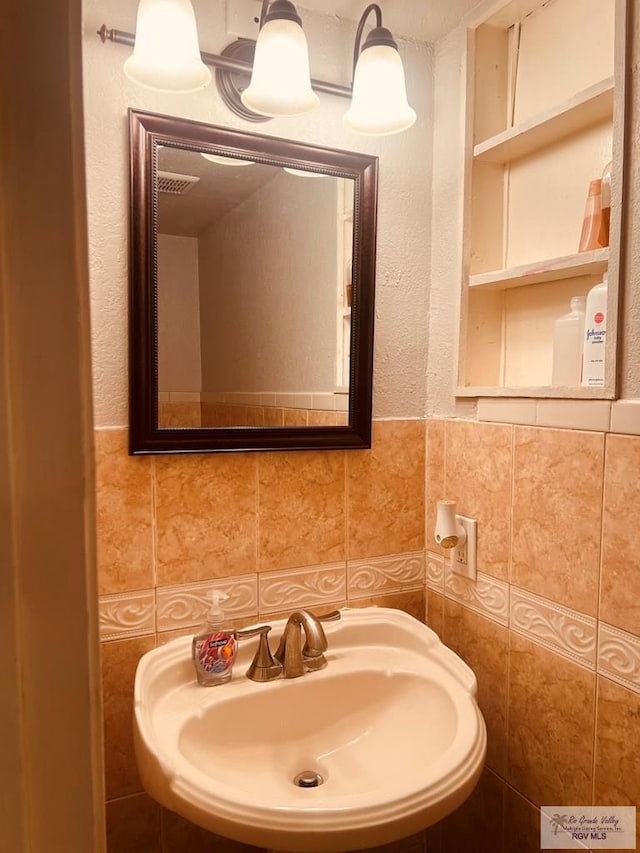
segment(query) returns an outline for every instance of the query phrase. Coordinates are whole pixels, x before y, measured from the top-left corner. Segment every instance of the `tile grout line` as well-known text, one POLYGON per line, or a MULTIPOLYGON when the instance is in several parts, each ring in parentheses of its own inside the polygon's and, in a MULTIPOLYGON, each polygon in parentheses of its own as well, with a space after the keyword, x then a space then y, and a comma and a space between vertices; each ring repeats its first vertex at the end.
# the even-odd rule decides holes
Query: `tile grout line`
POLYGON ((510 486, 509 509, 509 537, 508 560, 507 572, 508 576, 507 580, 509 585, 509 618, 510 616, 510 590, 513 579, 513 555, 514 533, 514 515, 515 493, 515 476, 516 466, 515 462, 516 452, 516 425, 511 425, 512 429, 511 440, 511 469, 510 486))
POLYGON ((257 615, 259 616, 261 612, 261 596, 260 571, 261 567, 260 562, 260 542, 261 530, 260 507, 260 454, 255 454, 255 468, 254 472, 255 480, 255 523, 254 527, 255 533, 255 545, 254 550, 256 581, 256 603, 257 615))
POLYGON ((153 456, 150 464, 151 496, 151 518, 152 540, 152 569, 153 591, 153 620, 156 646, 158 642, 158 613, 157 600, 158 578, 158 536, 157 513, 157 483, 156 460, 153 456))
POLYGON ((424 482, 423 486, 424 512, 423 527, 424 549, 424 598, 425 602, 424 613, 425 624, 428 625, 429 613, 429 604, 427 580, 427 558, 426 553, 428 537, 427 525, 428 513, 429 508, 428 503, 429 491, 428 487, 429 477, 429 444, 428 440, 429 432, 429 421, 425 416, 424 425, 424 435, 423 439, 424 457, 424 482))
MULTIPOLYGON (((511 615, 511 591, 513 576, 514 518, 516 464, 516 425, 512 424, 511 445, 510 505, 509 510, 509 544, 507 606, 507 649, 505 673, 506 682, 505 737, 506 741, 505 760, 505 780, 503 818, 503 844, 506 837, 506 815, 507 787, 510 774, 510 745, 511 689, 511 667, 512 639, 513 635, 511 615)), ((534 412, 534 420, 537 420, 537 408, 534 412)))
POLYGON ((593 731, 593 744, 591 774, 591 805, 596 806, 596 778, 597 756, 597 739, 599 694, 600 690, 600 680, 596 669, 594 685, 593 731))
MULTIPOLYGON (((449 418, 442 420, 443 425, 442 430, 443 435, 442 442, 442 479, 443 499, 447 494, 447 469, 448 447, 448 439, 447 441, 449 418)), ((447 619, 446 614, 447 610, 446 603, 446 583, 447 561, 446 555, 443 555, 443 580, 441 593, 442 597, 442 614, 441 635, 440 639, 444 643, 447 636, 447 619)), ((442 847, 442 838, 439 845, 442 847)))
POLYGON ((603 585, 602 580, 604 556, 604 537, 606 482, 608 441, 607 436, 603 433, 603 450, 602 467, 601 471, 602 475, 601 500, 600 539, 596 609, 597 634, 596 639, 596 670, 599 671, 600 640, 601 602, 603 585))
MULTIPOLYGON (((594 694, 593 724, 592 763, 591 771, 592 775, 591 784, 592 805, 595 805, 597 753, 598 704, 600 687, 599 677, 600 669, 600 641, 601 603, 603 583, 604 541, 605 507, 608 441, 607 434, 604 432, 602 440, 603 451, 601 473, 602 477, 601 486, 601 497, 600 504, 601 510, 600 533, 596 611, 596 640, 594 694)), ((610 408, 610 423, 612 415, 610 408)))
MULTIPOLYGON (((349 530, 349 451, 344 451, 344 465, 343 469, 344 483, 344 541, 345 545, 344 549, 345 595, 346 601, 348 606, 350 599, 348 566, 350 557, 349 530)), ((373 423, 372 425, 372 446, 373 444, 373 423)))

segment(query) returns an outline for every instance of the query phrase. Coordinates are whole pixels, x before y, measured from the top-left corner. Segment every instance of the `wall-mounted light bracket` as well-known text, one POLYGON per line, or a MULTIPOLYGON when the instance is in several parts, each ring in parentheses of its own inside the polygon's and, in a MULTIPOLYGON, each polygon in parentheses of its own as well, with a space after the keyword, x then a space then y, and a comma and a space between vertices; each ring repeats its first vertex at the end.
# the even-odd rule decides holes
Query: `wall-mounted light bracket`
MULTIPOLYGON (((216 83, 220 96, 229 109, 241 118, 254 123, 269 121, 272 117, 257 113, 247 107, 242 103, 241 96, 249 81, 249 76, 245 72, 233 71, 220 67, 215 67, 215 74, 216 83)), ((246 63, 251 67, 253 63, 256 44, 254 40, 241 38, 227 45, 223 50, 221 56, 225 58, 231 57, 246 63)))

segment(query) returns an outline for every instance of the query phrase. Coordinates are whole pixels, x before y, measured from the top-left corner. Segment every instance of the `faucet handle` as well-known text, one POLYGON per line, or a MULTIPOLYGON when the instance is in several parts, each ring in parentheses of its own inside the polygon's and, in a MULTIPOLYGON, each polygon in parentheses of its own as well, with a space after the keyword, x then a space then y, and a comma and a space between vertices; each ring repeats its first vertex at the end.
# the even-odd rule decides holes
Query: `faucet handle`
POLYGON ((242 631, 236 631, 235 635, 238 640, 251 638, 256 636, 260 637, 257 650, 253 660, 246 673, 247 677, 252 680, 259 682, 267 682, 278 678, 282 673, 282 664, 276 661, 272 656, 268 641, 268 634, 271 629, 269 625, 259 626, 259 627, 242 631))
POLYGON ((252 638, 259 635, 266 636, 273 626, 264 625, 258 627, 237 631, 235 633, 236 638, 239 640, 252 638))
POLYGON ((341 612, 337 609, 326 614, 316 616, 317 620, 321 622, 337 621, 341 619, 341 612))

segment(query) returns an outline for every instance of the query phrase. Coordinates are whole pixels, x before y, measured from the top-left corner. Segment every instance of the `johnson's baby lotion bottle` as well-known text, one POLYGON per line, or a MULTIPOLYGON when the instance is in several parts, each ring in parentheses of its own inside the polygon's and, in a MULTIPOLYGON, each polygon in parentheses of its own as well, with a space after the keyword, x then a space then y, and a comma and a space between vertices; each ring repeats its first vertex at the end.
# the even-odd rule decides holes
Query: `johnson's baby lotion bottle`
POLYGON ((231 679, 233 665, 237 654, 237 642, 233 628, 225 624, 225 615, 219 603, 229 598, 224 592, 217 590, 211 590, 211 606, 208 612, 206 620, 193 638, 192 649, 192 656, 198 682, 204 686, 212 686, 222 684, 231 679))
POLYGON ((605 354, 607 319, 607 300, 608 276, 605 272, 602 281, 590 290, 587 297, 585 320, 582 379, 582 385, 589 387, 602 387, 605 383, 605 354))

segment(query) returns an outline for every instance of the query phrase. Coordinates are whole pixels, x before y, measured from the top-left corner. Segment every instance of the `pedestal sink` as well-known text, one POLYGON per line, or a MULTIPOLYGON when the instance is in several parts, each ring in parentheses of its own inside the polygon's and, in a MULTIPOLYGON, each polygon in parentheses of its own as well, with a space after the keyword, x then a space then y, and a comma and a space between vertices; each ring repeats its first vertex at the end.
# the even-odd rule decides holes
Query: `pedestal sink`
MULTIPOLYGON (((381 608, 343 609, 340 621, 325 625, 328 641, 327 668, 296 679, 282 679, 261 685, 245 678, 257 641, 248 641, 242 646, 230 683, 209 689, 197 685, 191 661, 191 637, 177 639, 142 656, 136 675, 134 725, 137 762, 145 790, 162 805, 212 832, 249 844, 284 851, 345 851, 381 845, 405 837, 438 821, 461 804, 472 791, 480 775, 486 751, 486 729, 475 699, 476 683, 474 673, 425 626, 402 611, 381 608)), ((272 644, 277 641, 287 620, 272 621, 272 644)))

